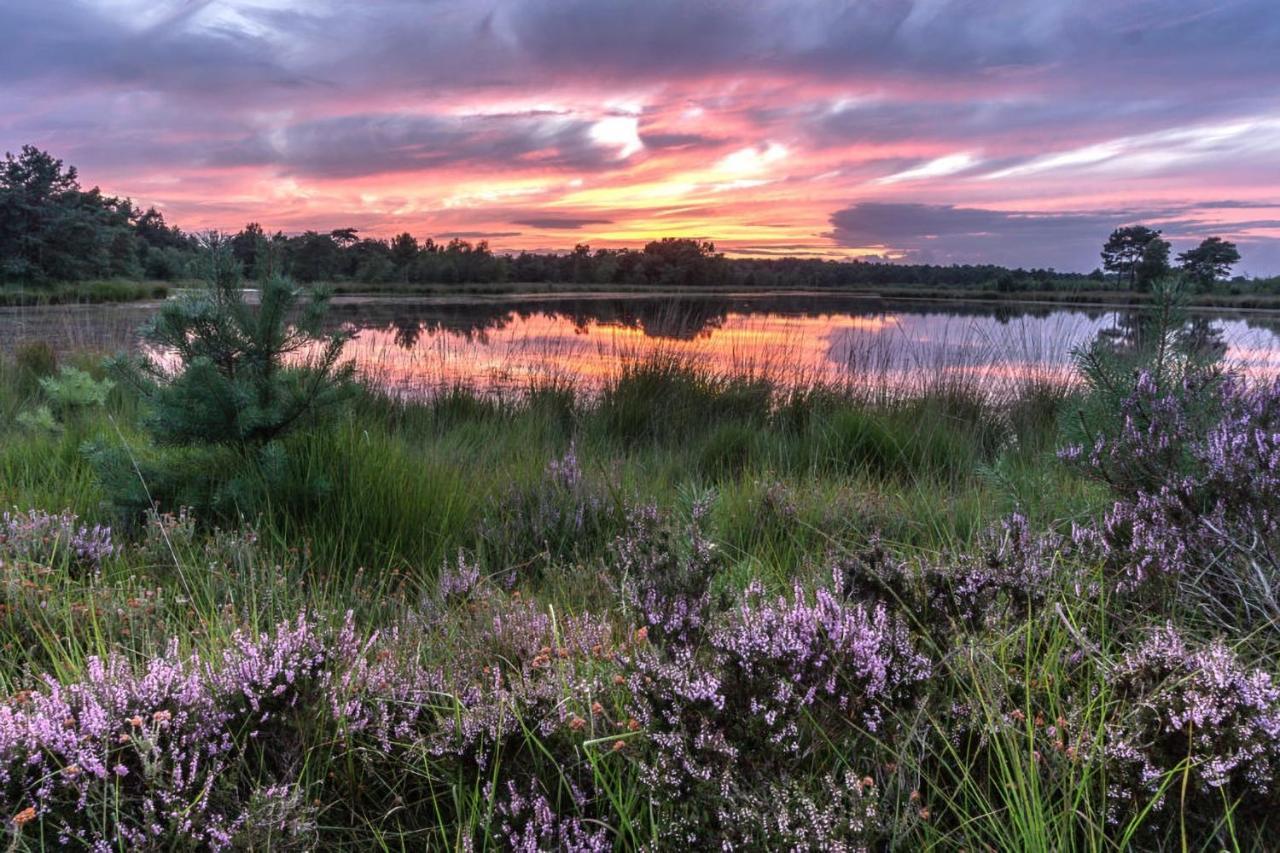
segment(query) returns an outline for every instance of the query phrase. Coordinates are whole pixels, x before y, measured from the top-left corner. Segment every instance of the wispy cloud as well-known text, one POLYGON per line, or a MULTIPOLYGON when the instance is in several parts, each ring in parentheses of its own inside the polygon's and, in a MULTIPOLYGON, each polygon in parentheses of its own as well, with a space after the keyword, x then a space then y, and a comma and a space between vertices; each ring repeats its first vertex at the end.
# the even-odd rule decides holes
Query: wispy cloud
POLYGON ((971 169, 980 163, 972 154, 962 152, 933 159, 918 166, 876 179, 874 184, 885 185, 951 175, 971 169))

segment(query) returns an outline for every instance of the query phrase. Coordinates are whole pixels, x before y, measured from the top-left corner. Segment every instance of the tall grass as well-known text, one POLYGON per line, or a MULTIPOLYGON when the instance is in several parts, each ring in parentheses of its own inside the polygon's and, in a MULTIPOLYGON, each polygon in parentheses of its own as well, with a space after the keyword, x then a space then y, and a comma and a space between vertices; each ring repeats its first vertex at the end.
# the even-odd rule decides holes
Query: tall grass
MULTIPOLYGON (((628 360, 601 385, 581 389, 556 378, 533 380, 512 394, 455 384, 425 400, 365 389, 338 419, 286 439, 281 470, 261 471, 229 452, 219 476, 240 475, 246 485, 237 511, 198 506, 195 518, 151 519, 95 575, 61 564, 0 571, 0 692, 12 695, 37 685, 39 672, 68 683, 83 677, 91 658, 120 653, 141 665, 176 640, 180 650, 214 662, 240 630, 264 631, 305 611, 330 624, 349 610, 363 637, 403 629, 405 656, 447 666, 477 640, 465 627, 476 603, 442 611, 436 581, 441 568, 462 559, 500 587, 503 603, 533 601, 555 630, 587 611, 610 620, 618 637, 634 640, 636 614, 619 605, 608 570, 629 509, 652 504, 682 519, 704 504, 716 561, 713 595, 730 598, 757 581, 771 593, 830 582, 831 567, 877 546, 920 560, 943 561, 981 546, 981 532, 1017 508, 1045 531, 1095 514, 1107 495, 1057 465, 1058 426, 1076 391, 1051 376, 985 378, 927 371, 911 392, 780 375, 781 364, 725 372, 669 352, 628 360), (420 626, 433 618, 443 627, 428 634, 420 626)), ((1118 609, 1103 595, 1063 583, 1017 624, 964 634, 937 633, 922 613, 907 615, 934 667, 927 699, 892 722, 905 734, 892 744, 868 730, 812 751, 812 778, 854 770, 871 774, 886 823, 884 843, 900 849, 1113 851, 1151 843, 1177 848, 1179 831, 1144 812, 1118 825, 1108 818, 1108 782, 1101 762, 1084 760, 1081 744, 1099 750, 1117 701, 1106 688, 1106 662, 1122 651, 1118 609), (1048 732, 1070 717, 1070 752, 1048 732)), ((290 768, 315 804, 315 845, 386 850, 503 847, 493 786, 513 768, 534 772, 568 812, 570 781, 587 777, 606 804, 615 849, 661 848, 662 818, 630 755, 644 733, 627 731, 624 708, 612 705, 604 682, 599 713, 567 688, 558 702, 590 727, 571 753, 529 718, 484 767, 449 761, 426 748, 397 743, 390 758, 319 714, 297 722, 299 766, 290 768)), ((34 347, 0 364, 0 505, 73 510, 89 520, 119 521, 84 452, 86 442, 126 442, 137 453, 174 451, 147 446, 137 399, 117 387, 104 408, 53 433, 24 428, 13 417, 40 402, 39 378, 55 371, 59 360, 34 347)), ((1215 843, 1223 849, 1267 849, 1260 827, 1232 825, 1229 805, 1215 843)), ((457 697, 440 696, 438 712, 447 717, 457 697)), ((93 358, 69 359, 94 370, 93 358)))

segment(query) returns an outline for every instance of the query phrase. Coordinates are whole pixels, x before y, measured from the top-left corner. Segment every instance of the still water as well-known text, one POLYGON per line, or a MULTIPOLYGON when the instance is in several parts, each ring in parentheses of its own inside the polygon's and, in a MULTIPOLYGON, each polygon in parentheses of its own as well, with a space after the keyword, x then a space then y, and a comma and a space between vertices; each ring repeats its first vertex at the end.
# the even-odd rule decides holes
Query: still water
MULTIPOLYGON (((459 384, 497 392, 516 392, 550 382, 574 382, 578 387, 597 388, 631 364, 655 357, 686 360, 711 372, 761 375, 783 383, 828 382, 908 392, 942 381, 972 381, 997 392, 1027 380, 1072 382, 1071 351, 1100 334, 1122 338, 1135 325, 1132 311, 1032 304, 935 302, 787 293, 659 298, 619 294, 404 298, 340 297, 334 301, 330 322, 354 333, 346 352, 368 378, 392 392, 417 397, 459 384)), ((157 306, 153 304, 0 309, 0 348, 39 338, 60 349, 81 348, 109 351, 136 345, 135 329, 157 306)), ((1194 319, 1220 336, 1229 363, 1254 376, 1280 376, 1280 312, 1205 312, 1194 319)))

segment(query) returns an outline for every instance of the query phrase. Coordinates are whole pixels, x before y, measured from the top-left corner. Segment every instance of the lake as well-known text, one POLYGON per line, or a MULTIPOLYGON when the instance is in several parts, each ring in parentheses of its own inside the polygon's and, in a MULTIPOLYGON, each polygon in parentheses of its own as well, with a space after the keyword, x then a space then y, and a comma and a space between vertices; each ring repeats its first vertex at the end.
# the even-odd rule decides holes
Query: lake
MULTIPOLYGON (((825 294, 757 293, 662 297, 622 294, 533 295, 492 297, 337 297, 330 322, 355 334, 346 349, 364 375, 393 393, 417 397, 460 384, 500 393, 521 391, 539 384, 571 381, 581 387, 597 388, 629 364, 655 357, 684 359, 713 372, 757 375, 784 383, 842 383, 909 393, 941 381, 974 381, 995 392, 1027 381, 1072 382, 1071 350, 1100 334, 1123 338, 1134 325, 1133 311, 1029 303, 892 300, 825 294)), ((0 308, 0 346, 12 347, 26 340, 43 339, 60 349, 116 350, 136 344, 135 328, 156 310, 156 302, 124 305, 0 308)), ((1196 323, 1220 336, 1229 362, 1253 376, 1280 376, 1280 312, 1195 312, 1196 323)))

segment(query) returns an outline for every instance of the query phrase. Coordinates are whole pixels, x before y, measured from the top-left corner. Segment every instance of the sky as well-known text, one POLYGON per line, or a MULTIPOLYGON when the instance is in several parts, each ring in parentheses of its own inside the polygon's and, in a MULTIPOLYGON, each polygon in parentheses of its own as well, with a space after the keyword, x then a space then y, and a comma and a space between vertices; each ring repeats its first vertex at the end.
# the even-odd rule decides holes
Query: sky
POLYGON ((0 16, 0 151, 32 143, 79 167, 82 182, 160 209, 184 230, 237 230, 250 220, 287 233, 352 226, 365 235, 484 239, 500 250, 635 246, 664 235, 709 239, 729 255, 863 257, 934 263, 994 263, 1087 271, 1098 265, 1098 250, 1111 228, 1139 221, 1161 229, 1179 251, 1212 234, 1238 242, 1246 274, 1280 274, 1280 7, 1275 0, 603 0, 1 0, 0 16))

